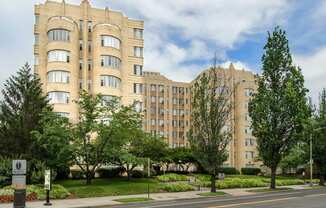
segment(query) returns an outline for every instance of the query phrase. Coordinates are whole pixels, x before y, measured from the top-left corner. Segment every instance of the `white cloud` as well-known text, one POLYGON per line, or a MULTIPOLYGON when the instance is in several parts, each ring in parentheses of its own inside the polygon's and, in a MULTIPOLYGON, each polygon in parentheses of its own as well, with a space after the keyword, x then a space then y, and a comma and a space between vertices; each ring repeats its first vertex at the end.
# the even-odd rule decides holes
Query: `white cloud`
POLYGON ((296 64, 297 64, 302 68, 302 72, 305 77, 305 83, 306 87, 310 90, 310 94, 315 104, 317 101, 319 92, 321 92, 322 88, 326 88, 326 45, 325 45, 318 50, 311 54, 305 55, 294 55, 294 59, 296 64))
POLYGON ((226 61, 223 63, 219 65, 223 68, 229 68, 230 64, 232 63, 235 69, 240 70, 244 69, 249 71, 253 71, 247 64, 239 61, 233 61, 235 62, 230 61, 226 61))

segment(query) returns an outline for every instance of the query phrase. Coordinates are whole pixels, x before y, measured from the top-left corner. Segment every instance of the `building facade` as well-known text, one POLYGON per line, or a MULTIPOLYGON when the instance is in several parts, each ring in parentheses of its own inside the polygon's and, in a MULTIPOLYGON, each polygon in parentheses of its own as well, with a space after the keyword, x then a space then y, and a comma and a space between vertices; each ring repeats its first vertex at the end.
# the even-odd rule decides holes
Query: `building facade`
MULTIPOLYGON (((92 8, 88 0, 82 0, 80 5, 73 5, 60 2, 47 0, 44 4, 35 5, 35 19, 34 32, 35 36, 34 53, 35 60, 34 67, 35 72, 40 78, 43 85, 43 90, 48 96, 51 103, 58 114, 68 117, 72 122, 77 122, 79 118, 79 110, 74 101, 78 99, 79 91, 85 90, 93 94, 101 94, 104 100, 109 100, 117 97, 124 106, 134 104, 136 109, 144 113, 143 128, 150 133, 162 136, 171 147, 189 146, 187 139, 187 133, 190 127, 191 117, 191 89, 192 83, 176 82, 169 79, 157 72, 142 71, 144 59, 143 54, 144 43, 143 36, 144 22, 126 17, 121 12, 113 11, 107 8, 103 9, 92 8)), ((243 70, 236 70, 231 63, 228 69, 218 68, 231 78, 230 88, 234 91, 232 95, 233 109, 230 124, 232 131, 232 140, 228 148, 229 158, 225 165, 239 168, 255 166, 256 146, 255 138, 252 137, 250 127, 250 119, 248 115, 248 103, 251 92, 256 89, 255 76, 250 72, 243 70)))

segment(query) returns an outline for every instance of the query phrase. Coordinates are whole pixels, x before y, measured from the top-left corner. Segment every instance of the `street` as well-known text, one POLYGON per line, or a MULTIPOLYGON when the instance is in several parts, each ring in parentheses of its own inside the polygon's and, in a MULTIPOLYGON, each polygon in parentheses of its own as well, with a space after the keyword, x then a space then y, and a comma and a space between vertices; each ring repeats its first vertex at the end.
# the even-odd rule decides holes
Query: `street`
POLYGON ((289 191, 283 192, 265 193, 248 196, 232 197, 233 196, 218 197, 202 198, 186 200, 181 200, 161 201, 157 202, 137 203, 125 205, 109 206, 104 208, 162 208, 166 207, 187 208, 216 208, 229 207, 252 208, 256 208, 260 207, 269 208, 324 208, 326 207, 326 190, 324 187, 323 189, 301 190, 289 191))

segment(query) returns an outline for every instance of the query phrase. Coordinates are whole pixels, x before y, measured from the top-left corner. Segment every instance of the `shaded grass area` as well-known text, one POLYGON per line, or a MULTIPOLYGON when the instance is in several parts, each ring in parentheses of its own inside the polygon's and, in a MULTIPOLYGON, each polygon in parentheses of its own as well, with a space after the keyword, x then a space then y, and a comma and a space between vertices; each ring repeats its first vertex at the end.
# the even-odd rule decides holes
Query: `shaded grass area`
POLYGON ((199 193, 198 195, 207 197, 222 196, 227 194, 224 192, 218 191, 216 192, 207 192, 199 193))
POLYGON ((147 193, 148 185, 149 182, 150 192, 160 192, 162 187, 162 186, 157 180, 144 178, 145 179, 136 179, 128 181, 124 178, 115 178, 111 179, 93 179, 91 185, 86 185, 84 180, 70 180, 58 181, 62 185, 71 193, 76 197, 84 198, 87 197, 113 196, 117 195, 121 195, 142 194, 147 193))
POLYGON ((154 199, 149 198, 141 197, 137 198, 126 198, 114 200, 115 201, 121 202, 124 203, 141 202, 151 201, 154 199))
POLYGON ((284 191, 288 190, 292 190, 292 188, 282 187, 284 188, 277 188, 273 189, 267 188, 259 189, 247 190, 247 192, 261 193, 268 192, 284 191))

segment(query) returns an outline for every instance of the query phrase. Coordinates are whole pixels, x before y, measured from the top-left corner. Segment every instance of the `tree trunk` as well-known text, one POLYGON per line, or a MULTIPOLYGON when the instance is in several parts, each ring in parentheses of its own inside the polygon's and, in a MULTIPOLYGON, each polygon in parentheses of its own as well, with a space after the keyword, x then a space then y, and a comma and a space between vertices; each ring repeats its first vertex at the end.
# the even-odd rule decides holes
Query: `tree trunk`
POLYGON ((86 185, 90 185, 91 184, 92 174, 88 171, 86 174, 86 185))
POLYGON ((276 168, 272 167, 271 170, 271 180, 270 187, 271 189, 275 189, 276 187, 276 168))
POLYGON ((215 177, 216 179, 215 174, 211 174, 211 192, 216 192, 216 188, 215 177))
POLYGON ((131 179, 131 171, 128 164, 127 165, 127 171, 126 169, 127 173, 127 180, 130 181, 131 179))
POLYGON ((320 174, 320 180, 319 185, 321 186, 325 186, 325 175, 321 173, 320 174))

